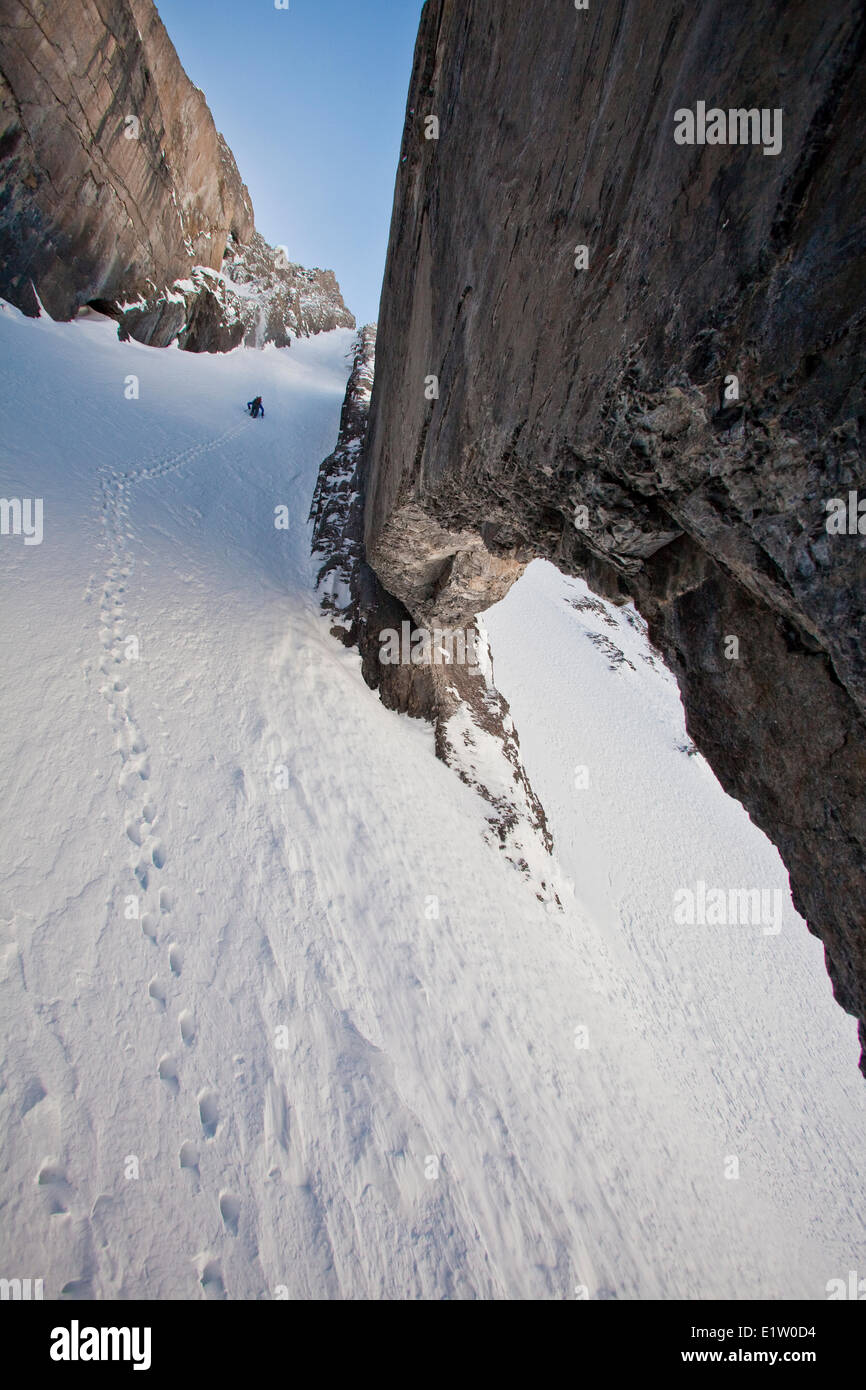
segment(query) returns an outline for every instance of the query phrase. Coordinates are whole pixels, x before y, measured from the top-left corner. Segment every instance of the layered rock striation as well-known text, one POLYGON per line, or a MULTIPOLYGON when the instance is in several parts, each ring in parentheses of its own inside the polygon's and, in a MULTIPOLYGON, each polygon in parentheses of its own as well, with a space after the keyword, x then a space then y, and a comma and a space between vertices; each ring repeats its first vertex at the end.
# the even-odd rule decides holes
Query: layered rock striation
POLYGON ((0 152, 3 191, 0 200, 0 292, 27 313, 35 310, 34 289, 53 318, 68 319, 88 301, 146 294, 151 287, 169 284, 195 263, 219 270, 230 234, 246 243, 254 230, 253 206, 228 148, 217 131, 203 94, 188 79, 151 0, 2 0, 0 7, 0 152))
POLYGON ((837 1000, 860 1019, 866 1045, 866 606, 864 600, 866 468, 864 464, 866 271, 863 84, 866 19, 861 4, 751 4, 545 6, 531 17, 517 0, 427 0, 416 49, 391 230, 366 457, 365 554, 383 587, 420 623, 463 623, 501 597, 531 557, 544 556, 615 601, 634 600, 680 684, 691 736, 728 790, 777 844, 788 867, 796 906, 822 940, 837 1000), (845 525, 834 517, 833 499, 845 503, 845 525))
POLYGON ((291 263, 256 233, 252 205, 229 148, 215 126, 203 93, 189 80, 151 0, 0 0, 0 294, 28 314, 37 313, 40 301, 52 318, 68 319, 87 304, 118 319, 121 333, 160 347, 174 341, 192 351, 225 351, 241 343, 286 345, 291 337, 354 324, 331 271, 308 271, 291 263))

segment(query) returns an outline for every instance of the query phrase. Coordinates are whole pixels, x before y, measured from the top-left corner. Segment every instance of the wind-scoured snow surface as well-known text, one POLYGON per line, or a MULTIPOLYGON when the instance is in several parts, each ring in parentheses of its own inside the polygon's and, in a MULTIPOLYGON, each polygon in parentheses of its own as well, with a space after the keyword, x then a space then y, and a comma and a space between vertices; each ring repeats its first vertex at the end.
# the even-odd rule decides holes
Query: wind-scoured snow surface
POLYGON ((537 564, 487 619, 500 686, 511 703, 528 772, 549 813, 562 875, 575 883, 561 910, 549 910, 483 837, 485 804, 434 756, 431 729, 388 712, 361 681, 359 656, 332 639, 315 595, 306 518, 320 460, 334 448, 353 335, 343 330, 276 351, 209 357, 118 343, 112 324, 34 322, 0 312, 4 433, 0 496, 44 499, 44 543, 0 536, 3 818, 0 958, 3 1277, 44 1277, 46 1298, 447 1298, 824 1297, 827 1280, 864 1266, 863 1083, 857 1071, 855 1024, 834 1006, 819 947, 785 901, 784 928, 675 926, 672 895, 688 885, 773 888, 787 881, 777 854, 685 745, 677 690, 627 616, 585 607, 586 589, 537 564), (242 403, 261 392, 266 420, 245 418, 242 403), (124 399, 127 376, 139 377, 140 399, 124 399), (274 507, 286 505, 288 530, 274 527, 274 507))

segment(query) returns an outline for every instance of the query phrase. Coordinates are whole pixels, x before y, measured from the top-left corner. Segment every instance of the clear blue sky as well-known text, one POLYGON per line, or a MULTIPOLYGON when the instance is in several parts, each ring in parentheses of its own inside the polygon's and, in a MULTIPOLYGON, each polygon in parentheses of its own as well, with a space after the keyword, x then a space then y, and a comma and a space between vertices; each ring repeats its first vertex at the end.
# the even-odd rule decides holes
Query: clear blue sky
POLYGON ((157 8, 190 78, 205 93, 218 128, 229 143, 252 197, 258 229, 271 244, 284 244, 293 261, 335 270, 347 304, 360 323, 376 320, 414 46, 423 0, 289 0, 289 10, 277 10, 271 0, 156 0, 157 8))

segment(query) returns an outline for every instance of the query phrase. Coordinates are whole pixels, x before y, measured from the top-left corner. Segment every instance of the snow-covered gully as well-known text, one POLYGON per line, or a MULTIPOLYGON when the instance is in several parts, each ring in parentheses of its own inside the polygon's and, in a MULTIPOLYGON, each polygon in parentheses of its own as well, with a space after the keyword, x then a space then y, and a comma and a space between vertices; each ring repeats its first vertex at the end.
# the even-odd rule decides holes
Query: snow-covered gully
POLYGON ((318 607, 307 517, 320 461, 334 448, 353 335, 343 329, 281 349, 209 357, 118 342, 110 322, 33 322, 1 312, 2 496, 44 500, 43 544, 0 538, 0 756, 6 775, 0 892, 0 1000, 8 1045, 2 1067, 3 1243, 21 1277, 44 1278, 45 1298, 813 1298, 866 1260, 864 1180, 857 1170, 864 1113, 854 1022, 834 1006, 819 950, 785 896, 782 930, 675 922, 674 895, 701 882, 774 891, 787 885, 779 856, 687 747, 675 683, 655 659, 636 614, 614 610, 540 563, 486 616, 499 682, 511 705, 527 770, 551 821, 563 907, 545 903, 484 838, 484 803, 434 756, 430 728, 384 710, 318 607), (254 391, 264 395, 267 419, 253 422, 240 412, 254 391))

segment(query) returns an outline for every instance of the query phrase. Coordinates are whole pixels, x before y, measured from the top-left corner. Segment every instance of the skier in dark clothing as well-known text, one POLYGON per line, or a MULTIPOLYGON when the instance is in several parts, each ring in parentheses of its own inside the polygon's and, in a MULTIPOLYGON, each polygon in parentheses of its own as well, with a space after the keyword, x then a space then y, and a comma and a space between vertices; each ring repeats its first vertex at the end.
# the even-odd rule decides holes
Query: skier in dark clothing
POLYGON ((247 408, 249 412, 254 419, 261 415, 264 419, 264 410, 261 396, 256 396, 251 402, 247 403, 247 408))

